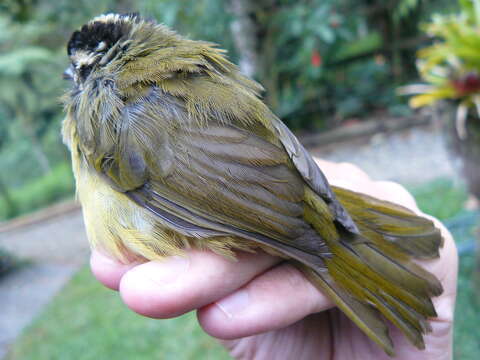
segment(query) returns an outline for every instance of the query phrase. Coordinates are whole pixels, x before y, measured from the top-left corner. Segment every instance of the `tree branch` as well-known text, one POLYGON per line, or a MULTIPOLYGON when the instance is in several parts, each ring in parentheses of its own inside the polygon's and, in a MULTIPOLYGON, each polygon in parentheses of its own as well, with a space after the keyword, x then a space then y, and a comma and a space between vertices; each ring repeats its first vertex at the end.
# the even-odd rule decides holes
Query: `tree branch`
POLYGON ((259 63, 257 50, 258 48, 258 40, 257 36, 258 32, 258 26, 254 20, 252 15, 254 12, 254 4, 252 0, 230 0, 229 10, 234 15, 234 19, 231 25, 231 30, 235 45, 239 54, 239 65, 242 72, 245 76, 252 77, 258 73, 258 63, 259 63))

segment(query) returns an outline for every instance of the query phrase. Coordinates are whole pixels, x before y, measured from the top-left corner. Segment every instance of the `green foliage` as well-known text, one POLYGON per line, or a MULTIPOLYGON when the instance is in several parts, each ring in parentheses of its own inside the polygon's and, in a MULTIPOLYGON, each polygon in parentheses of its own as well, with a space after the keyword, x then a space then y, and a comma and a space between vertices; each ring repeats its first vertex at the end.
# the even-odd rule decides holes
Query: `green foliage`
POLYGON ((468 197, 465 187, 461 186, 455 186, 451 180, 447 179, 441 178, 421 186, 411 189, 421 210, 436 217, 441 220, 445 220, 453 217, 461 212, 468 197))
POLYGON ((49 305, 42 315, 26 330, 20 340, 14 345, 7 356, 8 360, 31 360, 79 359, 85 360, 94 359, 133 359, 137 360, 158 359, 227 359, 227 354, 216 341, 206 335, 197 324, 195 314, 191 313, 172 320, 157 320, 145 318, 131 312, 121 303, 118 293, 110 291, 101 286, 92 276, 89 270, 85 266, 49 305))
POLYGON ((400 18, 405 16, 411 11, 418 7, 420 0, 404 0, 399 2, 396 8, 396 16, 400 18))
POLYGON ((338 71, 334 76, 343 80, 330 89, 330 93, 335 99, 336 108, 336 113, 339 118, 348 118, 357 116, 364 113, 370 113, 376 110, 382 109, 388 109, 397 104, 394 91, 388 82, 391 76, 389 65, 384 62, 383 57, 376 61, 368 59, 351 65, 346 71, 338 71), (352 91, 355 91, 355 96, 351 96, 352 91))
MULTIPOLYGON (((396 97, 392 90, 394 84, 403 82, 414 74, 413 52, 419 39, 418 23, 431 10, 430 1, 402 0, 386 2, 376 1, 326 0, 273 1, 255 3, 254 16, 259 29, 258 45, 261 64, 257 77, 266 88, 266 100, 276 113, 294 129, 332 127, 348 117, 364 118, 372 111, 397 112, 405 113, 404 101, 396 97), (358 69, 363 67, 368 67, 368 78, 358 69)), ((445 1, 436 1, 436 6, 445 1)))
MULTIPOLYGON (((8 184, 14 183, 18 186, 27 179, 40 174, 46 174, 52 166, 43 143, 43 137, 54 121, 58 121, 61 110, 58 98, 62 92, 63 85, 57 72, 62 67, 65 61, 61 59, 56 48, 51 46, 49 40, 55 29, 52 24, 40 22, 37 18, 30 18, 28 22, 19 22, 16 16, 8 16, 3 12, 0 17, 0 128, 3 132, 0 147, 0 166, 2 170, 2 181, 8 184), (8 163, 11 157, 19 154, 24 144, 28 144, 28 149, 13 163, 8 163), (16 176, 27 171, 30 176, 24 177, 16 176)), ((24 10, 21 21, 27 21, 24 17, 28 13, 33 17, 35 13, 24 10)), ((33 6, 33 2, 22 2, 23 6, 33 6)), ((11 196, 3 192, 3 199, 11 196)), ((61 146, 60 140, 54 146, 61 146)), ((2 4, 8 7, 10 3, 2 4)), ((13 11, 20 10, 14 7, 13 11)))
POLYGON ((462 257, 459 266, 458 290, 455 318, 454 341, 454 358, 460 360, 476 360, 480 351, 480 334, 478 330, 478 320, 480 317, 480 309, 478 305, 477 293, 474 287, 472 279, 475 271, 475 257, 472 253, 462 257))
MULTIPOLYGON (((352 7, 350 12, 338 11, 349 1, 314 1, 314 6, 308 5, 306 1, 284 1, 278 9, 268 12, 268 16, 257 16, 263 21, 261 25, 266 33, 262 43, 261 55, 264 65, 258 77, 267 89, 267 100, 281 118, 294 128, 309 127, 315 122, 317 127, 326 126, 325 120, 335 114, 339 117, 360 115, 366 106, 364 95, 357 85, 362 86, 359 81, 348 81, 355 78, 358 69, 365 61, 361 59, 362 55, 381 51, 382 40, 377 31, 368 24, 368 19, 364 16, 358 16, 358 7, 352 7), (341 88, 348 89, 346 97, 341 88), (358 61, 350 61, 357 57, 361 57, 358 61)), ((375 86, 375 82, 369 81, 375 86)))
POLYGON ((37 63, 45 63, 49 61, 51 57, 50 52, 44 48, 31 46, 27 48, 17 49, 4 55, 0 59, 0 76, 9 77, 16 77, 21 75, 29 69, 29 67, 37 63))
POLYGON ((373 52, 379 49, 382 44, 382 40, 381 35, 377 32, 371 32, 353 42, 349 42, 338 48, 335 53, 334 57, 335 61, 339 61, 346 60, 353 57, 360 55, 364 53, 373 52))
POLYGON ((458 105, 456 125, 460 137, 465 138, 465 123, 468 116, 469 108, 475 108, 479 116, 480 114, 480 0, 459 0, 461 10, 458 14, 438 15, 433 16, 432 21, 424 26, 426 33, 437 40, 433 44, 420 50, 418 54, 418 68, 422 78, 428 84, 414 85, 405 88, 402 92, 419 94, 410 99, 410 106, 419 107, 433 104, 446 99, 455 101, 458 105))
POLYGON ((230 34, 230 25, 231 17, 227 9, 226 2, 222 0, 199 0, 195 1, 185 0, 144 0, 136 2, 136 8, 132 7, 132 11, 138 11, 145 16, 149 16, 171 27, 180 33, 193 39, 201 39, 211 41, 220 44, 222 48, 233 51, 233 43, 230 34))
POLYGON ((67 198, 72 197, 74 193, 74 182, 72 172, 68 163, 63 163, 58 165, 47 174, 29 182, 22 186, 11 191, 11 196, 15 204, 15 209, 13 213, 9 213, 9 206, 4 199, 0 198, 0 220, 5 219, 11 216, 28 213, 48 205, 53 202, 67 198))
MULTIPOLYGON (((444 4, 446 0, 432 1, 396 0, 391 2, 340 0, 271 0, 254 2, 250 16, 257 27, 259 66, 256 77, 266 88, 265 99, 276 113, 294 129, 313 128, 322 129, 336 125, 344 119, 352 117, 361 118, 373 111, 405 112, 402 102, 393 96, 392 84, 402 80, 413 66, 413 59, 406 56, 413 50, 391 46, 418 35, 417 24, 430 10, 424 4, 444 4)), ((0 191, 0 202, 12 197, 9 193, 46 174, 54 167, 69 161, 59 134, 62 111, 59 98, 67 85, 60 77, 67 64, 65 46, 72 31, 98 14, 113 11, 138 11, 170 26, 193 39, 203 39, 215 42, 228 50, 233 61, 238 62, 240 54, 234 43, 231 31, 233 15, 229 10, 229 1, 215 0, 80 0, 76 1, 64 0, 5 0, 0 3, 0 169, 0 184, 7 184, 6 192, 0 191)))

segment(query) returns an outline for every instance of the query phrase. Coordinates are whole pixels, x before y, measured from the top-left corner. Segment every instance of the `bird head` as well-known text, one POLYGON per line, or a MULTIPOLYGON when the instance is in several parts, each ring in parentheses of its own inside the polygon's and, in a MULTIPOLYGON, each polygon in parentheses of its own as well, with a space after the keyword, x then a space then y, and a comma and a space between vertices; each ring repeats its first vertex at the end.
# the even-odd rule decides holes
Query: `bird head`
POLYGON ((67 50, 71 63, 64 74, 65 78, 74 80, 75 84, 81 89, 88 80, 108 76, 114 79, 119 86, 123 85, 127 87, 137 83, 158 83, 164 80, 187 74, 193 74, 206 73, 210 75, 219 75, 226 74, 231 71, 236 71, 236 67, 223 56, 223 50, 216 48, 214 44, 203 41, 195 41, 182 37, 167 27, 150 20, 145 20, 137 14, 105 14, 95 18, 73 33, 68 43, 67 50))
POLYGON ((92 71, 108 64, 113 60, 119 57, 127 49, 132 29, 134 24, 139 23, 139 19, 138 15, 132 14, 121 15, 117 14, 108 14, 98 16, 83 26, 72 34, 67 46, 67 51, 71 64, 64 73, 64 78, 74 80, 77 85, 86 81, 92 71))

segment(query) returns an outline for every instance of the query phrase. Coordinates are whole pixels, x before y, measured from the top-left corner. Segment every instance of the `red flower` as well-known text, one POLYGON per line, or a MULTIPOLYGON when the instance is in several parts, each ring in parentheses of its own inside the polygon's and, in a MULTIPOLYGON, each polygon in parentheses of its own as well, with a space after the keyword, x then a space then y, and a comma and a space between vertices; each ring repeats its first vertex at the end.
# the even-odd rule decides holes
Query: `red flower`
POLYGON ((311 62, 312 66, 316 67, 320 67, 322 63, 322 58, 319 52, 315 50, 313 50, 311 56, 311 62))
POLYGON ((459 96, 462 96, 474 93, 480 91, 480 77, 478 73, 474 72, 470 72, 463 76, 452 80, 451 82, 453 86, 458 93, 459 96))

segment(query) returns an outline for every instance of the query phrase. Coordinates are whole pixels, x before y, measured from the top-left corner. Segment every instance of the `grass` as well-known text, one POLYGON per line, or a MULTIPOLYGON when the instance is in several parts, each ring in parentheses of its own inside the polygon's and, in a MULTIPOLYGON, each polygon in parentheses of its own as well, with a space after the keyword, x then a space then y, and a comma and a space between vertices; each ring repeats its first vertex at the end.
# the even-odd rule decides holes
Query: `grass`
POLYGON ((467 194, 463 186, 453 184, 451 180, 442 178, 438 179, 423 185, 415 187, 409 189, 414 196, 420 208, 426 213, 434 216, 441 220, 447 220, 463 212, 464 204, 467 199, 467 194))
POLYGON ((87 267, 83 268, 48 306, 44 312, 29 326, 7 356, 7 360, 51 360, 80 359, 84 360, 113 359, 133 359, 137 360, 166 359, 224 359, 228 357, 224 349, 214 340, 202 332, 193 313, 171 320, 154 320, 141 317, 128 310, 122 303, 118 294, 102 287, 92 276, 87 267))
POLYGON ((11 198, 15 205, 15 209, 9 213, 8 205, 3 198, 0 198, 0 220, 4 220, 10 217, 16 216, 34 211, 61 199, 73 196, 74 192, 74 180, 70 164, 66 163, 62 163, 53 168, 48 174, 33 180, 21 187, 11 190, 11 198))
MULTIPOLYGON (((55 298, 41 315, 28 327, 7 356, 9 360, 104 359, 226 359, 228 354, 214 341, 201 331, 192 313, 173 320, 153 320, 140 317, 127 310, 120 300, 117 293, 105 289, 94 280, 87 268, 83 268, 55 298)), ((470 280, 473 270, 474 259, 472 254, 461 257, 455 331, 455 358, 464 360, 477 359, 480 349, 480 333, 477 328, 480 310, 474 301, 474 291, 470 280)), ((462 212, 466 195, 464 189, 455 187, 450 181, 440 180, 412 189, 420 207, 424 210, 442 219, 450 218, 462 212)), ((456 240, 465 241, 463 235, 456 240)))

